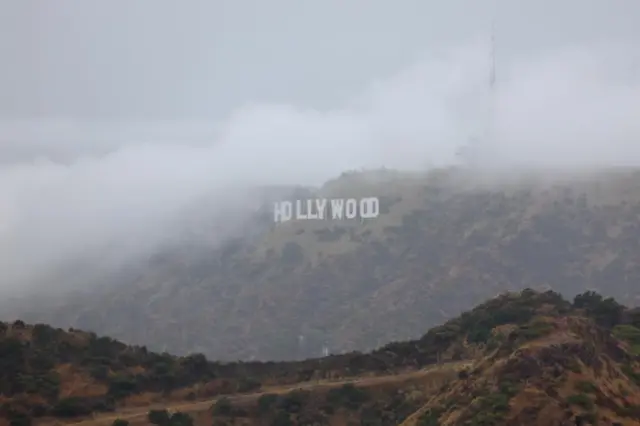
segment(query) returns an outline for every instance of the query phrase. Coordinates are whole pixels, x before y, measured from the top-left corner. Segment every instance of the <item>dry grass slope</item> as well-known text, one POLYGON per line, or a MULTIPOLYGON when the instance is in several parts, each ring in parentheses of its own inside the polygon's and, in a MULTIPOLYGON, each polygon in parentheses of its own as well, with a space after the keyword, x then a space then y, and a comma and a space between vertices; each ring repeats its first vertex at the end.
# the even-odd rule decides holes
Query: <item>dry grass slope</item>
POLYGON ((428 426, 535 425, 545 426, 604 425, 640 425, 640 309, 630 309, 590 291, 568 302, 557 293, 527 290, 500 295, 429 331, 418 340, 391 343, 368 354, 357 353, 298 362, 262 363, 213 363, 198 355, 179 357, 157 354, 85 332, 56 330, 43 325, 3 324, 0 335, 0 380, 1 392, 0 419, 13 426, 48 425, 60 422, 85 426, 95 425, 154 424, 158 426, 225 426, 324 425, 428 426))

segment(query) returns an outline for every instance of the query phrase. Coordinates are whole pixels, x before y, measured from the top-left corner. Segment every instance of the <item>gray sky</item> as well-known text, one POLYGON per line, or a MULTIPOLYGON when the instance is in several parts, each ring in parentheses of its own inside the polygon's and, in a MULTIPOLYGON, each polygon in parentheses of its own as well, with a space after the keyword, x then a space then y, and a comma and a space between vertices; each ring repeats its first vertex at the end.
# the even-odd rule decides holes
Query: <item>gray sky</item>
POLYGON ((486 151, 488 161, 508 165, 531 163, 539 166, 640 165, 640 13, 638 0, 447 0, 336 0, 306 1, 146 0, 72 1, 0 0, 0 266, 5 286, 52 265, 106 247, 151 241, 167 228, 167 220, 206 194, 217 196, 219 206, 238 203, 238 186, 277 183, 319 184, 347 169, 369 166, 420 168, 430 164, 450 164, 457 146, 488 128, 488 105, 494 105, 493 131, 486 151), (487 96, 489 27, 495 11, 499 86, 492 104, 487 96))
POLYGON ((499 52, 502 57, 557 45, 618 37, 639 39, 640 3, 634 0, 449 0, 333 0, 311 1, 289 0, 133 0, 89 1, 73 0, 0 0, 0 49, 3 65, 0 70, 0 116, 113 120, 219 119, 247 102, 281 102, 324 109, 331 108, 365 88, 372 79, 385 78, 407 66, 429 50, 464 41, 486 32, 495 9, 499 52))

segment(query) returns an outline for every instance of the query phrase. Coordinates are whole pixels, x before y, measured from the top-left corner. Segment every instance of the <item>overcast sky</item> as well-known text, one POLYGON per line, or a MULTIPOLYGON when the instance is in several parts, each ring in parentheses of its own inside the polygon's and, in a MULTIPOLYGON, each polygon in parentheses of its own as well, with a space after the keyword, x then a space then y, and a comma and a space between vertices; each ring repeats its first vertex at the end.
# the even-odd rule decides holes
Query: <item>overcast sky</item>
POLYGON ((217 193, 219 206, 231 202, 239 184, 320 184, 345 170, 365 166, 422 168, 429 164, 450 164, 458 145, 492 127, 488 158, 505 164, 532 163, 541 166, 640 164, 640 1, 636 0, 200 0, 0 0, 0 271, 0 287, 11 281, 102 247, 117 247, 113 243, 155 241, 151 236, 167 229, 167 219, 205 194, 217 193), (487 96, 490 24, 495 16, 498 87, 492 102, 487 96), (494 105, 493 125, 487 127, 488 105, 494 105))
POLYGON ((332 108, 365 88, 374 79, 384 78, 413 63, 428 51, 464 41, 488 32, 491 16, 495 15, 499 58, 572 43, 616 38, 637 39, 640 35, 640 2, 633 0, 394 0, 330 0, 312 1, 290 0, 108 0, 0 0, 0 116, 7 118, 51 118, 115 120, 217 119, 248 102, 280 102, 325 109, 332 108))

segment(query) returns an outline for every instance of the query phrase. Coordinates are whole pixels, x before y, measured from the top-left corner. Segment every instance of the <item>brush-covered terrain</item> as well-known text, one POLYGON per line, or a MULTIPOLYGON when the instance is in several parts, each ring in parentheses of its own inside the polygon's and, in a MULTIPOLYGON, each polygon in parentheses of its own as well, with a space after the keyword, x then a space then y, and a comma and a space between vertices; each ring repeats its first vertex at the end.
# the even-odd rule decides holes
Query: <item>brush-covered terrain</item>
MULTIPOLYGON (((628 169, 565 173, 482 173, 453 168, 418 174, 378 171, 347 173, 317 189, 300 189, 288 199, 379 196, 381 203, 379 217, 362 221, 293 221, 274 224, 270 209, 252 223, 250 237, 231 240, 221 247, 188 244, 171 247, 112 275, 82 278, 86 291, 77 295, 61 294, 59 305, 48 294, 39 305, 32 296, 25 304, 9 303, 3 317, 89 330, 153 349, 181 354, 199 351, 216 360, 285 360, 321 356, 325 347, 332 353, 373 349, 388 341, 418 338, 426 327, 436 326, 500 292, 527 288, 552 289, 569 298, 590 289, 635 305, 640 298, 640 170, 628 169)), ((79 268, 56 282, 79 278, 79 268)))
POLYGON ((203 355, 176 357, 126 345, 112 339, 74 330, 65 331, 40 324, 32 326, 18 321, 0 326, 0 422, 16 426, 63 424, 124 426, 130 424, 167 426, 296 425, 413 425, 417 426, 508 425, 640 425, 640 309, 630 309, 590 291, 579 295, 570 303, 556 293, 528 290, 500 295, 427 332, 417 340, 392 343, 367 354, 353 353, 297 362, 210 363, 203 355))

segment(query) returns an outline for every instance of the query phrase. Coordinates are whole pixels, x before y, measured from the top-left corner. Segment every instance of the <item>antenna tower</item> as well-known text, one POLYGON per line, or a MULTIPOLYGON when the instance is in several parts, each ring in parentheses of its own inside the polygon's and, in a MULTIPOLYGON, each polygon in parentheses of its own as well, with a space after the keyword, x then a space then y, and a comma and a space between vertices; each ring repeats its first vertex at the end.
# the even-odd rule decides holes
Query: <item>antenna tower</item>
POLYGON ((473 137, 466 145, 457 150, 457 156, 467 163, 475 164, 479 159, 479 155, 486 154, 487 145, 493 138, 496 90, 496 65, 495 42, 495 13, 492 14, 490 29, 489 71, 488 82, 487 107, 485 121, 485 128, 479 138, 473 137))
POLYGON ((492 18, 491 25, 490 53, 490 61, 491 70, 490 68, 489 87, 492 94, 495 88, 496 78, 496 69, 495 64, 496 66, 495 55, 495 18, 492 18))
POLYGON ((491 25, 490 52, 490 69, 489 82, 488 105, 487 127, 484 139, 485 144, 491 143, 494 135, 495 103, 496 103, 496 64, 495 41, 495 13, 492 18, 491 25))

